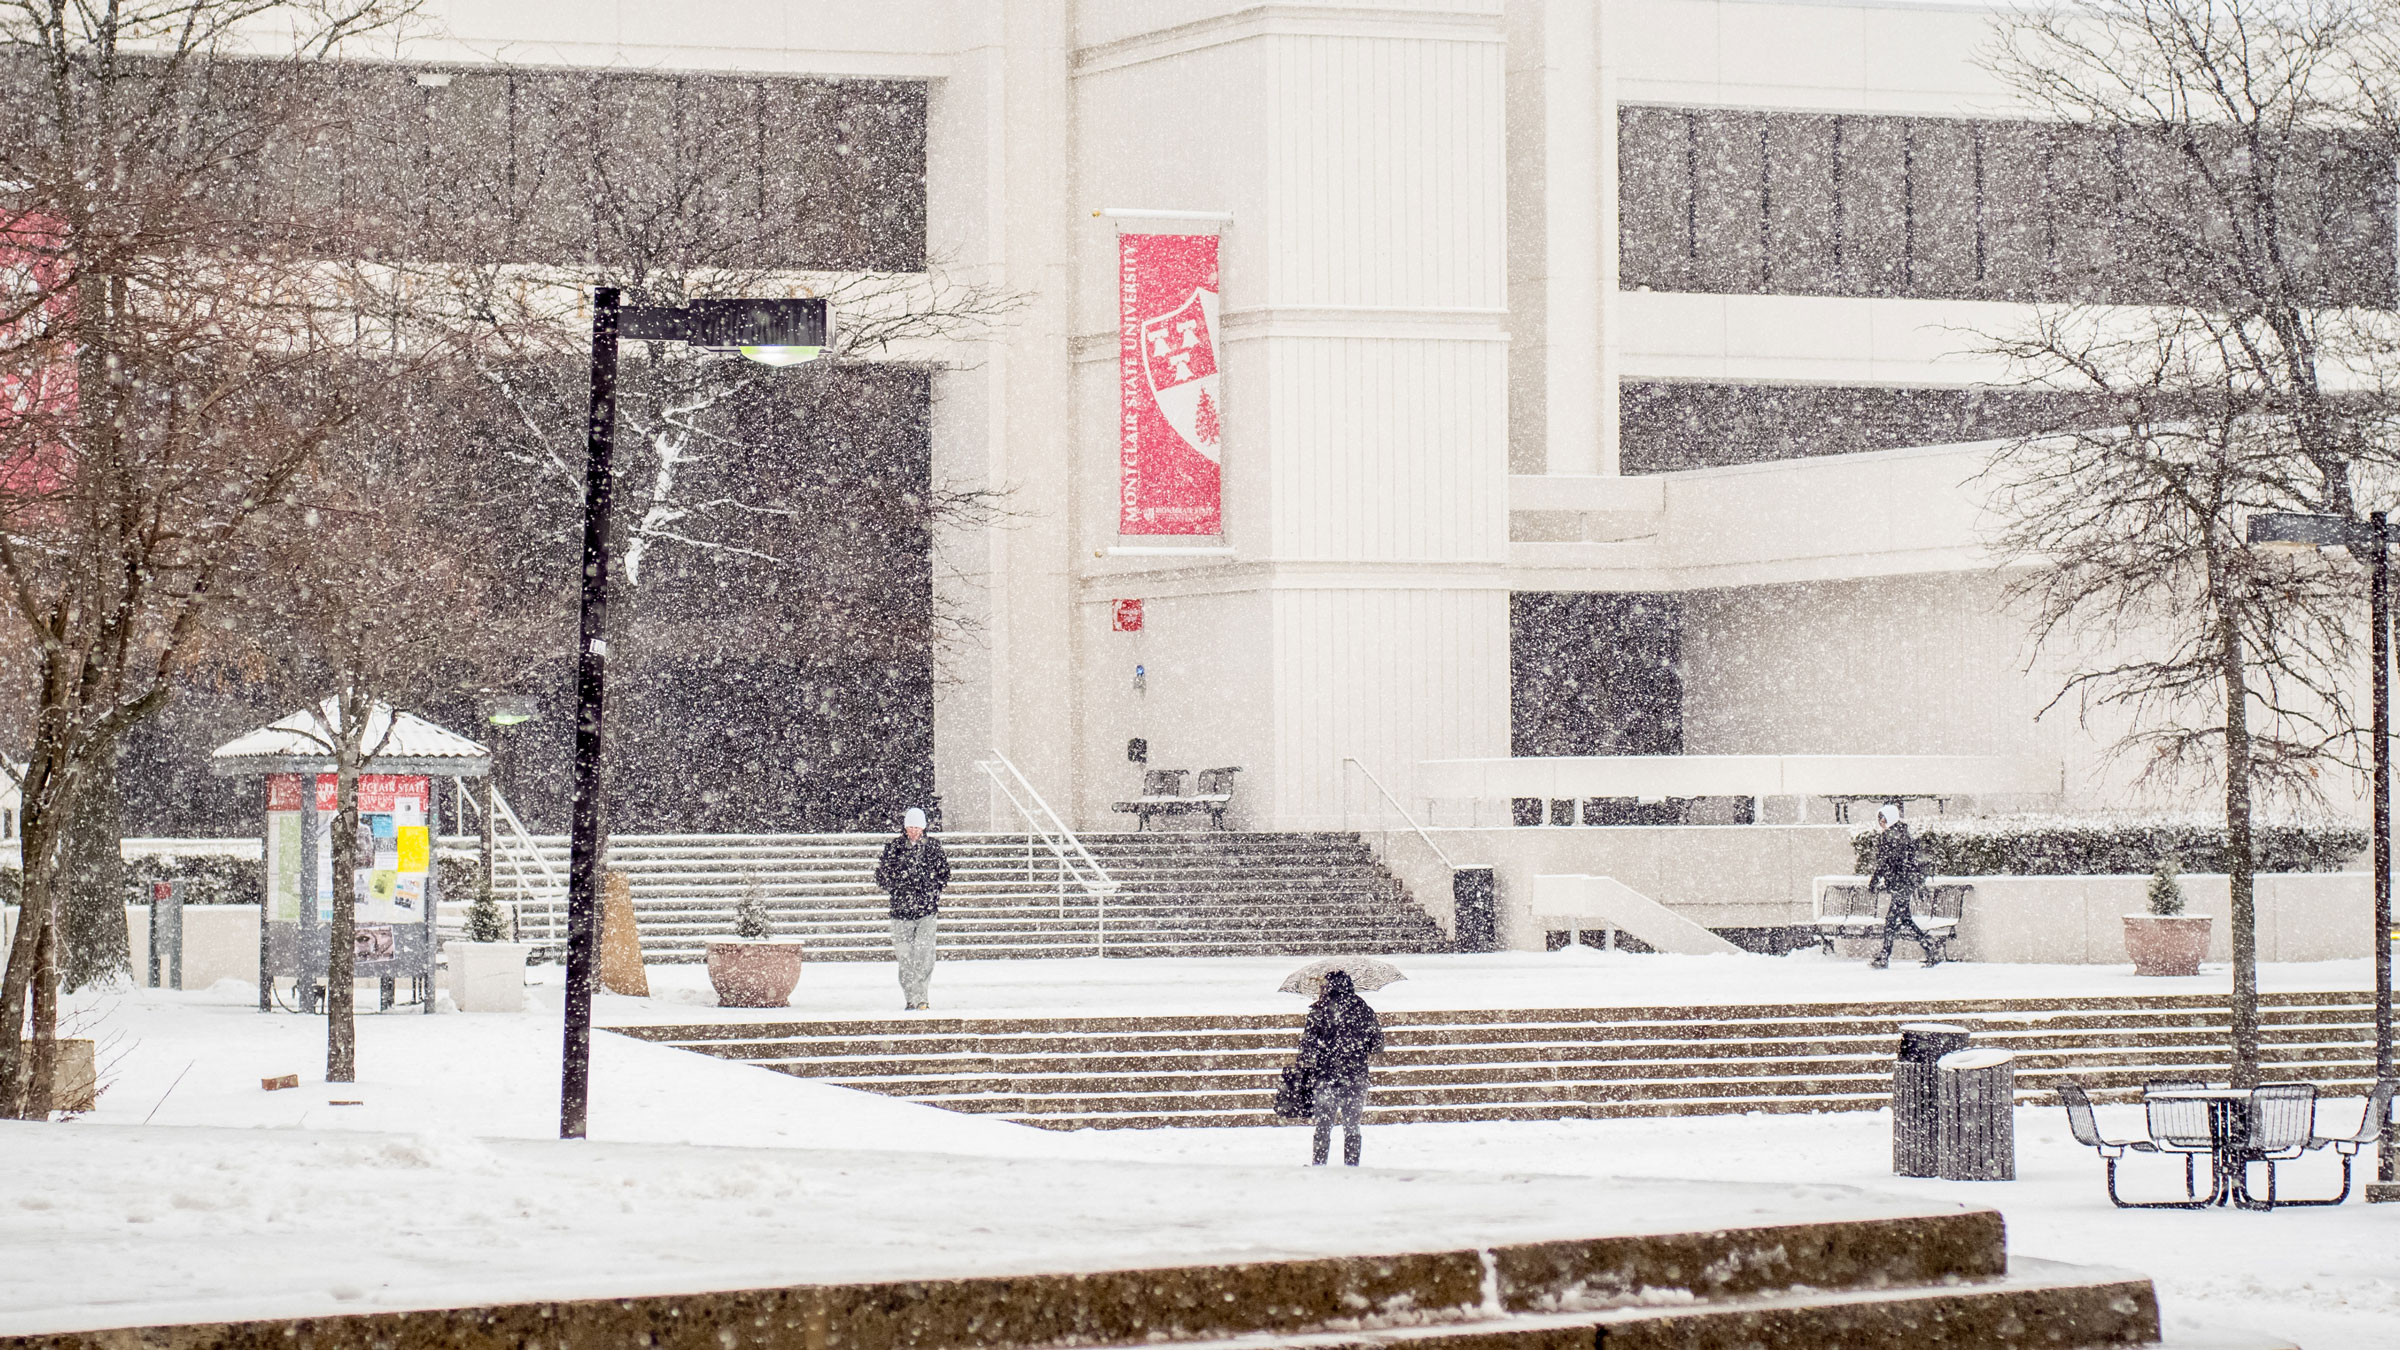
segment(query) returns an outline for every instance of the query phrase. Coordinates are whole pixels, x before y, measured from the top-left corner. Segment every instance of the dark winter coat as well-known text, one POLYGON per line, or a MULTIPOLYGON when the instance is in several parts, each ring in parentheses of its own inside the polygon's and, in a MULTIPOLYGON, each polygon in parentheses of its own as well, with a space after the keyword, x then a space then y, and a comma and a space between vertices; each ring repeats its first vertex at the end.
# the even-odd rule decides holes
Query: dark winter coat
POLYGON ((1382 1051, 1384 1042, 1377 1013, 1353 991, 1348 975, 1338 972, 1328 978, 1325 992, 1312 1007, 1300 1041, 1298 1063, 1320 1083, 1363 1090, 1368 1080, 1368 1058, 1382 1051))
POLYGON ((1924 881, 1925 871, 1912 837, 1905 822, 1895 822, 1877 834, 1873 864, 1869 882, 1870 889, 1885 889, 1901 895, 1914 890, 1924 881))
POLYGON ((903 833, 885 844, 875 874, 876 885, 890 896, 889 913, 893 919, 918 919, 937 913, 941 891, 951 876, 951 869, 942 845, 929 834, 912 844, 903 833))

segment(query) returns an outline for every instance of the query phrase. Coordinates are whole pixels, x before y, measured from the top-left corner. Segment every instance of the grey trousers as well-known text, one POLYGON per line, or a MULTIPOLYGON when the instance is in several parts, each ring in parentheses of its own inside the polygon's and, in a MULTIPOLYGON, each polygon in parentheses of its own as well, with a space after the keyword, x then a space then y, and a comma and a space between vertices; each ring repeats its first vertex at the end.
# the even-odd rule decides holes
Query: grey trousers
POLYGON ((1344 1128, 1344 1160, 1348 1166, 1359 1166, 1362 1152, 1361 1124, 1367 1087, 1364 1082, 1352 1084, 1327 1081, 1316 1084, 1313 1101, 1314 1112, 1313 1165, 1323 1165, 1328 1161, 1332 1130, 1337 1123, 1344 1128))
POLYGON ((892 938, 905 1003, 912 1007, 929 1002, 929 985, 936 957, 936 931, 938 914, 930 914, 918 919, 894 919, 890 921, 892 938))

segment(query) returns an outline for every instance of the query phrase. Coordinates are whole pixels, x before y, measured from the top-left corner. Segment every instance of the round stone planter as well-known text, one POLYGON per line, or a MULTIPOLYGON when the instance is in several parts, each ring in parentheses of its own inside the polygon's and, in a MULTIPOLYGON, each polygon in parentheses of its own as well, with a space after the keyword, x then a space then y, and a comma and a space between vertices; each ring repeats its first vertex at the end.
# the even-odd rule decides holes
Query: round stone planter
POLYGON ((2126 948, 2138 975, 2175 976, 2195 975, 2209 944, 2211 915, 2159 915, 2144 913, 2123 915, 2126 948))
POLYGON ((719 1006, 764 1008, 786 1006, 801 974, 805 947, 801 941, 766 939, 724 939, 706 943, 706 962, 719 1006))

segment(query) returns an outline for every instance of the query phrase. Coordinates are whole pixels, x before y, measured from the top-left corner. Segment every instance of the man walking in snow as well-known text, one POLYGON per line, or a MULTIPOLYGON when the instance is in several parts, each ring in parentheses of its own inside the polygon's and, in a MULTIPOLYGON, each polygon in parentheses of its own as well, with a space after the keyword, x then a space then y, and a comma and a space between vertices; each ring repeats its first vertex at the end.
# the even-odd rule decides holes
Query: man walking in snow
POLYGON ((892 938, 907 1010, 929 1009, 929 983, 936 956, 936 925, 941 892, 950 877, 951 869, 941 844, 926 834, 927 818, 923 809, 912 807, 905 812, 902 834, 885 844, 875 875, 876 886, 888 893, 892 938))
POLYGON ((1879 809, 1877 840, 1868 890, 1885 889, 1890 895, 1882 936, 1882 950, 1871 962, 1871 968, 1887 968, 1894 944, 1904 932, 1920 946, 1927 968, 1940 963, 1936 948, 1913 919, 1912 901, 1922 890, 1925 872, 1912 838, 1897 804, 1888 804, 1879 809))

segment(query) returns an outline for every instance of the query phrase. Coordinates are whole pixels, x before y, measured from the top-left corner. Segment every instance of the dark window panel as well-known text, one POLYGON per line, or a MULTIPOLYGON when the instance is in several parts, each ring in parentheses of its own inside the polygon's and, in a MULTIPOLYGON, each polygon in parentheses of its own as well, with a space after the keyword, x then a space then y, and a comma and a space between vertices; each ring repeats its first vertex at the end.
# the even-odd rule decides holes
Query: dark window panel
POLYGON ((1628 382, 1620 390, 1620 454, 1623 473, 1641 474, 1908 447, 1993 440, 2096 422, 2107 415, 2088 396, 2072 393, 2010 389, 1744 385, 1678 381, 1628 382))
POLYGON ((1693 290, 1689 255, 1691 188, 1687 157, 1690 121, 1682 110, 1628 106, 1621 112, 1619 142, 1620 285, 1629 289, 1693 290))
POLYGON ((594 255, 593 223, 585 205, 595 185, 588 180, 597 151, 592 138, 596 87, 586 78, 566 74, 526 73, 513 76, 516 117, 512 148, 515 197, 524 210, 522 242, 511 251, 528 260, 589 261, 594 255))
POLYGON ((340 163, 340 232, 334 237, 372 236, 376 222, 388 222, 402 229, 415 229, 428 218, 427 99, 434 91, 416 85, 414 70, 384 66, 342 67, 341 101, 349 120, 349 135, 332 144, 340 163))
POLYGON ((1696 256, 1693 274, 1697 289, 1711 291, 1755 290, 1765 283, 1762 225, 1764 166, 1762 138, 1765 124, 1764 114, 1708 110, 1696 114, 1691 128, 1696 256))
POLYGON ((1978 198, 1975 123, 1919 119, 1910 124, 1910 293, 1956 296, 1972 295, 1978 292, 1977 261, 1978 198))
POLYGON ((2320 224, 2331 273, 2328 284, 2331 299, 2344 304, 2391 307, 2396 299, 2395 259, 2400 259, 2400 246, 2395 239, 2395 221, 2400 212, 2400 200, 2396 200, 2394 165, 2389 159, 2364 147, 2346 147, 2330 157, 2327 176, 2333 200, 2346 209, 2327 210, 2320 224))
POLYGON ((844 87, 854 95, 836 152, 846 147, 848 154, 836 156, 846 163, 855 216, 868 224, 858 265, 883 270, 914 270, 922 265, 922 242, 926 228, 924 87, 901 83, 861 84, 844 87), (895 247, 901 241, 914 241, 913 248, 895 247))
POLYGON ((1835 211, 1833 164, 1835 119, 1828 115, 1778 115, 1767 120, 1768 192, 1768 286, 1776 292, 1798 294, 1839 294, 1839 275, 1834 262, 1835 211))
POLYGON ((1984 232, 1985 278, 1978 292, 1994 299, 2032 301, 2056 294, 2055 270, 2051 256, 2054 226, 2042 203, 2048 200, 2054 137, 2049 127, 2023 122, 1996 122, 1984 124, 1984 232))
MULTIPOLYGON (((2188 147, 2143 137, 2112 136, 2108 139, 2120 186, 2113 204, 2117 218, 2109 222, 2116 251, 2108 282, 2096 294, 2119 301, 2166 300, 2179 293, 2227 293, 2226 281, 2240 282, 2238 272, 2221 279, 2208 276, 2199 266, 2232 239, 2226 215, 2219 209, 2221 199, 2195 170, 2188 147)), ((2223 155, 2225 146, 2207 146, 2200 150, 2214 159, 2223 155)))
POLYGON ((1681 607, 1676 596, 1645 593, 1526 593, 1511 596, 1512 754, 1522 756, 1681 754, 1683 743, 1680 664, 1681 607))
MULTIPOLYGON (((2039 301, 2159 302, 2197 293, 2236 295, 2260 279, 2226 258, 2228 212, 2182 147, 2104 130, 2015 122, 1628 107, 1620 111, 1621 273, 1625 285, 1713 292, 1978 297, 2039 301), (1763 257, 1742 221, 1762 209, 1763 257), (1763 129, 1763 164, 1753 160, 1746 133, 1763 129), (1749 173, 1764 173, 1763 196, 1751 195, 1749 173)), ((2389 157, 2329 135, 2309 133, 2267 150, 2284 210, 2281 265, 2313 298, 2338 303, 2389 305, 2395 292, 2394 185, 2389 157)), ((2239 148, 2231 139, 2198 148, 2210 163, 2230 162, 2239 148)))
POLYGON ((2069 301, 2106 301, 2115 295, 2123 281, 2117 240, 2119 212, 2115 188, 2116 154, 2112 136, 2062 131, 2053 138, 2049 197, 2045 204, 2053 238, 2052 255, 2057 292, 2046 299, 2069 301))
POLYGON ((474 259, 489 242, 478 222, 499 222, 503 236, 520 234, 526 206, 516 193, 512 172, 512 79, 507 73, 497 73, 459 73, 446 88, 424 91, 426 142, 425 154, 430 185, 428 226, 460 256, 474 259))
POLYGON ((1844 295, 1881 296, 1910 294, 1908 245, 1910 228, 1906 177, 1907 143, 1901 118, 1844 117, 1842 121, 1841 169, 1842 271, 1844 295))

